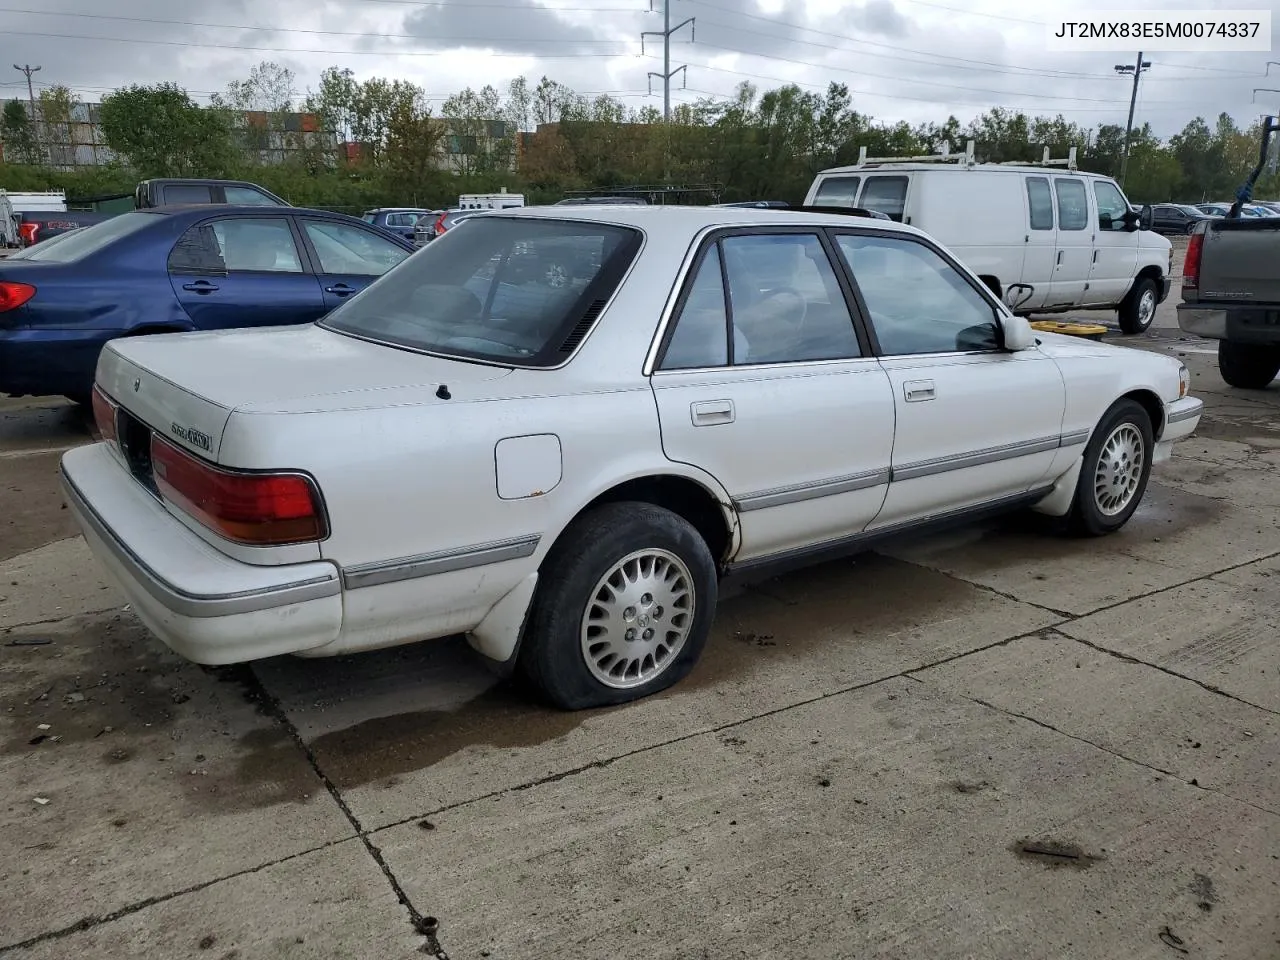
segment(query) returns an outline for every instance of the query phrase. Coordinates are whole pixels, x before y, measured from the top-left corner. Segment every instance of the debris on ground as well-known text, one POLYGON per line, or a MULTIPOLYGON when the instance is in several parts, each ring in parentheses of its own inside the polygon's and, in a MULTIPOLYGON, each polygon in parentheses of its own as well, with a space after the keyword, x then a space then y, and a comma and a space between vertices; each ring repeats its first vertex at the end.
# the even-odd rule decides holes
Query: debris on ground
POLYGON ((51 802, 48 798, 40 797, 35 797, 34 802, 39 805, 47 805, 51 802))
POLYGON ((53 644, 53 640, 48 638, 19 638, 6 642, 5 646, 10 647, 41 646, 53 644))

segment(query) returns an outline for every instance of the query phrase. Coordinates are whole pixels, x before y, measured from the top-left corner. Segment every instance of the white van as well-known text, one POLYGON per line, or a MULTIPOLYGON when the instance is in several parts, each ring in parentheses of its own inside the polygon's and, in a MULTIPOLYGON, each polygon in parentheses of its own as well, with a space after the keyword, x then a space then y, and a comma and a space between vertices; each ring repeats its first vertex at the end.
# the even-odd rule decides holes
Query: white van
POLYGON ((504 209, 525 206, 525 198, 523 194, 508 193, 504 187, 500 193, 490 194, 479 194, 461 195, 459 200, 458 209, 465 210, 477 210, 504 209))
POLYGON ((805 199, 806 206, 844 206, 871 209, 922 229, 951 250, 1019 314, 1108 309, 1118 311, 1121 330, 1130 334, 1142 333, 1151 325, 1157 305, 1169 295, 1173 248, 1166 238, 1138 226, 1138 217, 1113 179, 1076 170, 1074 147, 1068 160, 1052 160, 1023 164, 975 163, 972 141, 964 154, 950 154, 945 143, 939 155, 902 158, 867 158, 863 147, 856 165, 825 170, 817 175, 805 199))

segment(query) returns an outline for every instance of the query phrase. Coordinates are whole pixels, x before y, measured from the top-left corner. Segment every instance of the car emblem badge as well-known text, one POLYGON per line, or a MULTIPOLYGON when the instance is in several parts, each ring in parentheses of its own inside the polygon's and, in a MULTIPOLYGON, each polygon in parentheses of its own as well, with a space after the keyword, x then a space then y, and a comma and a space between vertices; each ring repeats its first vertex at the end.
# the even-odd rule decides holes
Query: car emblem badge
POLYGON ((140 378, 136 378, 133 382, 133 388, 134 392, 139 392, 141 384, 140 378))

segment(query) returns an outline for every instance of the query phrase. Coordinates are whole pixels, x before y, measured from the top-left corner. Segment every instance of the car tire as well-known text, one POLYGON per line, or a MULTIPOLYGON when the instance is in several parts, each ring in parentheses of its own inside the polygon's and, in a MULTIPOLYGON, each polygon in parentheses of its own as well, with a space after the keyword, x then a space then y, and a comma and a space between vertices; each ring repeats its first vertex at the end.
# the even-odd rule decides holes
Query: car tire
POLYGON ((1118 321, 1122 332, 1129 335, 1137 335, 1145 332, 1152 324, 1159 301, 1159 294, 1156 282, 1149 277, 1139 277, 1118 310, 1118 321))
POLYGON ((1152 424, 1148 412, 1134 400, 1122 399, 1114 404, 1101 419, 1086 449, 1068 524, 1071 532, 1077 536, 1096 537, 1113 533, 1125 525, 1141 502, 1148 484, 1155 444, 1152 424))
POLYGON ((605 504, 581 516, 566 530, 543 563, 517 666, 517 675, 543 699, 558 708, 573 710, 614 705, 640 699, 676 684, 688 674, 703 652, 714 616, 718 590, 717 565, 700 533, 687 521, 669 510, 642 501, 605 504), (610 588, 610 581, 621 584, 619 595, 610 588))
POLYGON ((1280 373, 1280 347, 1261 344, 1247 344, 1223 340, 1218 342, 1218 361, 1220 373, 1224 381, 1230 386, 1243 389, 1259 390, 1266 389, 1280 373))

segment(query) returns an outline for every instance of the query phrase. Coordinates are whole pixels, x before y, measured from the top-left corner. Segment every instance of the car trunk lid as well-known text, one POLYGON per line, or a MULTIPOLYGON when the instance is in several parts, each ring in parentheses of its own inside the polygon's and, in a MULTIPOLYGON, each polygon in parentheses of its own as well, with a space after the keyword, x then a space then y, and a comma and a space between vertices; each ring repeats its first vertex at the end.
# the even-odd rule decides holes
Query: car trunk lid
POLYGON ((97 384, 120 409, 116 419, 119 439, 126 456, 140 457, 133 472, 145 474, 149 468, 141 449, 152 431, 202 457, 218 463, 222 439, 232 413, 304 413, 338 409, 371 408, 410 403, 439 403, 481 392, 484 384, 510 374, 510 369, 433 357, 374 344, 309 325, 268 330, 156 335, 111 341, 103 352, 97 371, 97 384), (132 455, 127 447, 131 439, 135 449, 132 455))

